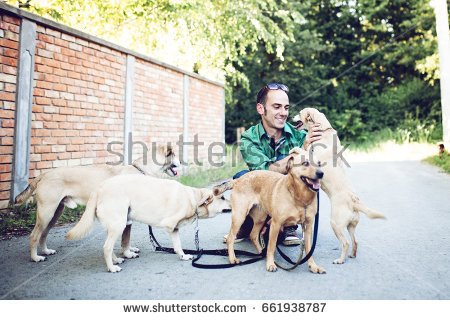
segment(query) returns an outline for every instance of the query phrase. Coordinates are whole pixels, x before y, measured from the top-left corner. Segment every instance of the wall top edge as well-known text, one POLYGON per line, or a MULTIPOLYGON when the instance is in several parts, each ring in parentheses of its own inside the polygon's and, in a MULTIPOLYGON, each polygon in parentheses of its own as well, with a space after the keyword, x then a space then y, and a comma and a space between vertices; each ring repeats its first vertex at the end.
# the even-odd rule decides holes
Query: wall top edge
POLYGON ((95 43, 126 54, 131 55, 137 58, 188 76, 199 80, 204 81, 223 88, 225 85, 220 82, 212 80, 200 75, 163 62, 137 52, 100 38, 51 20, 6 4, 0 1, 0 14, 5 12, 22 19, 26 19, 34 22, 40 25, 51 28, 82 39, 88 41, 95 43))

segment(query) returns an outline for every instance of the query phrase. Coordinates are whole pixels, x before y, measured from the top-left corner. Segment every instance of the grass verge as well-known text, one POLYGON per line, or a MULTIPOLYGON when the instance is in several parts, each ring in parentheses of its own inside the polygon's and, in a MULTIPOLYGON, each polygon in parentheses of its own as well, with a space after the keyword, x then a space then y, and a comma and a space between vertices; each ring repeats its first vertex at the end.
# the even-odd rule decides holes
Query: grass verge
POLYGON ((439 167, 442 168, 445 172, 450 174, 450 153, 448 152, 444 152, 443 154, 439 155, 431 156, 423 160, 428 163, 439 167))

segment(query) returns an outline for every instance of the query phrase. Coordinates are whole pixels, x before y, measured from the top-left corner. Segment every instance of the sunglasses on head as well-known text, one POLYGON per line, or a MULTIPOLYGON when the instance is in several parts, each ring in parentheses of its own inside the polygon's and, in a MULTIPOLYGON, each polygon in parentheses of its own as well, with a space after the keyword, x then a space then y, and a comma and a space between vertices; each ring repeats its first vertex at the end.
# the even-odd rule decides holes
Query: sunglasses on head
POLYGON ((287 86, 283 84, 277 83, 270 83, 266 85, 266 88, 270 90, 276 90, 280 89, 286 92, 289 92, 289 90, 287 86))

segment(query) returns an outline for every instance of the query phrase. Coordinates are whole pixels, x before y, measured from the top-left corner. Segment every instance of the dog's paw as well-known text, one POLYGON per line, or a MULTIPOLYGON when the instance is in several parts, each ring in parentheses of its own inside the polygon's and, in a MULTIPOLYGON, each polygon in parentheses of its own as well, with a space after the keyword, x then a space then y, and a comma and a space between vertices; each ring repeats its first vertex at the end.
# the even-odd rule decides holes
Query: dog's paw
POLYGON ((188 254, 184 254, 180 256, 180 259, 184 261, 191 260, 193 259, 193 256, 188 254))
POLYGON ((114 260, 113 258, 113 263, 116 264, 121 264, 126 260, 122 258, 115 258, 114 260))
POLYGON ((130 247, 129 249, 131 252, 138 253, 140 252, 140 249, 136 247, 130 247))
POLYGON ((356 255, 350 254, 348 257, 353 259, 356 258, 356 255))
POLYGON ((31 258, 34 262, 38 262, 45 261, 47 258, 43 256, 36 255, 36 256, 31 257, 31 258))
POLYGON ((123 269, 118 266, 114 265, 110 268, 108 268, 109 270, 109 272, 114 273, 119 272, 123 269))
POLYGON ((313 266, 309 266, 310 273, 311 272, 317 274, 325 274, 326 272, 326 270, 322 267, 315 265, 313 266))
POLYGON ((46 248, 48 249, 45 249, 41 252, 45 255, 52 255, 56 253, 56 250, 50 249, 46 248))
POLYGON ((139 256, 139 254, 135 252, 131 251, 131 247, 129 251, 127 251, 123 252, 123 256, 128 259, 138 258, 139 256))
POLYGON ((345 263, 345 259, 342 259, 340 258, 335 260, 334 259, 333 264, 344 264, 345 263))
POLYGON ((232 259, 230 257, 229 260, 230 264, 240 264, 240 260, 236 258, 232 259))
POLYGON ((277 266, 274 264, 267 264, 266 266, 266 270, 270 272, 276 272, 277 270, 277 266))

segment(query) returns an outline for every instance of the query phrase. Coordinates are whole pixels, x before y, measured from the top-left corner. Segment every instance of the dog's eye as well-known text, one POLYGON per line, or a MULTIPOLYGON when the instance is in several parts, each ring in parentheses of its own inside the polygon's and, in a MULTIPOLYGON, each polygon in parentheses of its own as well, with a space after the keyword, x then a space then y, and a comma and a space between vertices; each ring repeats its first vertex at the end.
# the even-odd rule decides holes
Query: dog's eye
POLYGON ((309 161, 304 161, 302 164, 302 166, 306 166, 305 167, 309 166, 309 161))
POLYGON ((225 197, 223 196, 222 195, 221 200, 225 200, 225 197))

